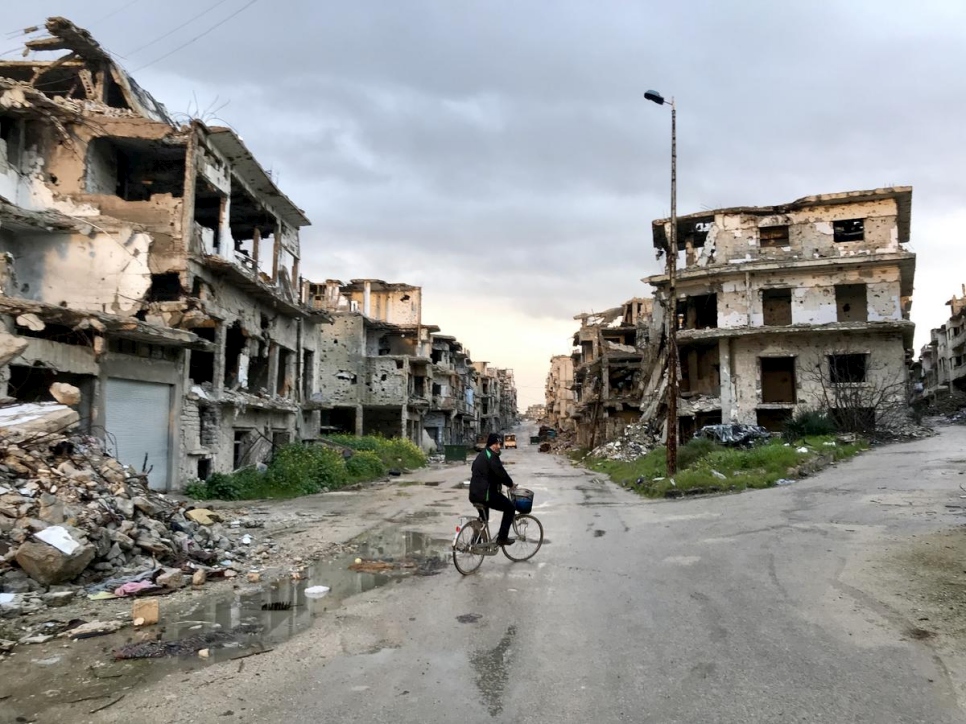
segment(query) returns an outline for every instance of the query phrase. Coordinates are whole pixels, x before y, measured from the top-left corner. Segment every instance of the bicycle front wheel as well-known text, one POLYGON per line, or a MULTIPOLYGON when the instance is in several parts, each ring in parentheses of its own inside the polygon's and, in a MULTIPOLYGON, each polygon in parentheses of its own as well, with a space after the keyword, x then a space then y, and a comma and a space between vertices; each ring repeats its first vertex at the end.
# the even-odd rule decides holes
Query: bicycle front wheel
POLYGON ((513 521, 512 533, 516 540, 511 546, 503 546, 503 551, 507 558, 518 562, 525 561, 533 557, 540 548, 543 542, 543 527, 539 520, 530 514, 516 516, 513 521))
POLYGON ((456 538, 453 547, 453 564, 462 575, 468 575, 476 571, 482 563, 485 557, 482 551, 482 545, 487 542, 486 529, 481 521, 475 520, 466 523, 461 529, 456 538))

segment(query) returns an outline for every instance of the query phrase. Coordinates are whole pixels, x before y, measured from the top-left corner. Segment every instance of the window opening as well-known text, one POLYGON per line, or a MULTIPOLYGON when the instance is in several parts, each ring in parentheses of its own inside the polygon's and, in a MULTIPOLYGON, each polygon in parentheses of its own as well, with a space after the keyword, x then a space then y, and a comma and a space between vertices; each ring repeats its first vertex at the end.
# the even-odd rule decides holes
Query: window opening
POLYGON ((864 241, 864 219, 847 219, 833 222, 833 239, 836 243, 864 241))

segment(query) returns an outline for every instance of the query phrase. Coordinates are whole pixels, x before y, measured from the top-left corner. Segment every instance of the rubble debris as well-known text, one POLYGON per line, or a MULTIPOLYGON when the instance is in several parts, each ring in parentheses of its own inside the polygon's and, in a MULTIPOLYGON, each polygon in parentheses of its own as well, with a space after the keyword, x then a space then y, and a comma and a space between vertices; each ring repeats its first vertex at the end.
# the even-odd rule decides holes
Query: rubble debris
POLYGON ((746 447, 754 444, 759 441, 766 440, 771 437, 771 433, 763 427, 755 425, 729 424, 721 424, 719 425, 708 425, 703 427, 695 434, 695 438, 708 439, 725 446, 734 447, 746 447))
POLYGON ((600 446, 591 451, 589 455, 592 457, 625 462, 629 462, 644 456, 651 450, 663 443, 659 426, 652 422, 642 422, 626 426, 617 439, 600 446))
MULTIPOLYGON (((23 615, 68 602, 77 588, 84 588, 88 597, 96 600, 125 596, 158 595, 183 587, 190 576, 195 585, 228 572, 198 568, 214 561, 231 561, 264 554, 266 546, 243 546, 232 529, 213 519, 206 526, 193 521, 184 506, 148 488, 146 477, 112 458, 97 437, 37 431, 36 419, 22 410, 26 407, 42 417, 49 411, 67 411, 76 419, 77 413, 62 405, 47 405, 16 405, 21 423, 0 434, 0 590, 9 601, 0 605, 3 616, 23 615)), ((10 408, 0 409, 0 420, 10 408)))

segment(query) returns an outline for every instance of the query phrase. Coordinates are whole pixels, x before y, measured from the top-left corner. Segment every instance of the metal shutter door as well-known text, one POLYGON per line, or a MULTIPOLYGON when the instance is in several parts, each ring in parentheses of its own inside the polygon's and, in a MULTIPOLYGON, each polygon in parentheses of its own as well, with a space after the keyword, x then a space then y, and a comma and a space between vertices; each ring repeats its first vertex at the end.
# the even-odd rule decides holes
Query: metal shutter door
POLYGON ((116 450, 119 461, 140 471, 147 453, 148 468, 153 467, 149 475, 149 487, 158 490, 167 490, 169 486, 169 461, 171 389, 169 385, 108 378, 106 399, 107 403, 106 415, 107 429, 116 444, 116 450))

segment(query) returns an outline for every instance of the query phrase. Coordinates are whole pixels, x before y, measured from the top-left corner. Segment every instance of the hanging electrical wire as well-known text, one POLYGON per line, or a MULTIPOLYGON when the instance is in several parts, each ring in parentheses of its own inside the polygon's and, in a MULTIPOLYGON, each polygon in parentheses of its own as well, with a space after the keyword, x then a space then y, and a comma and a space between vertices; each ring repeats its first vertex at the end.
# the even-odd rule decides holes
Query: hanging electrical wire
POLYGON ((109 19, 119 14, 142 0, 131 0, 120 7, 97 19, 92 21, 92 25, 96 25, 109 19))
POLYGON ((249 2, 213 26, 163 55, 135 69, 130 73, 135 73, 145 69, 158 62, 165 59, 207 35, 259 1, 260 0, 250 0, 249 2))
POLYGON ((169 37, 180 30, 211 12, 221 5, 228 1, 226 0, 219 0, 206 9, 190 18, 183 23, 177 26, 168 32, 141 46, 127 53, 127 55, 121 57, 130 57, 148 48, 169 37))

